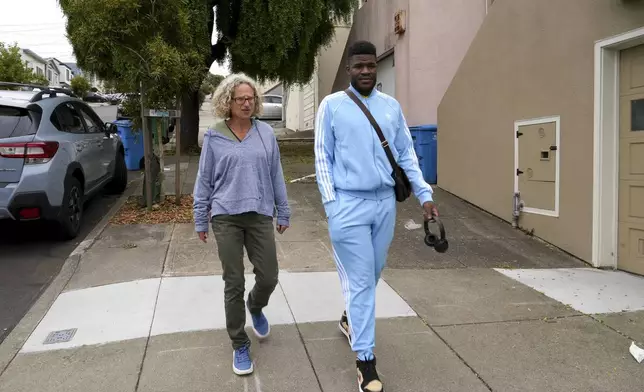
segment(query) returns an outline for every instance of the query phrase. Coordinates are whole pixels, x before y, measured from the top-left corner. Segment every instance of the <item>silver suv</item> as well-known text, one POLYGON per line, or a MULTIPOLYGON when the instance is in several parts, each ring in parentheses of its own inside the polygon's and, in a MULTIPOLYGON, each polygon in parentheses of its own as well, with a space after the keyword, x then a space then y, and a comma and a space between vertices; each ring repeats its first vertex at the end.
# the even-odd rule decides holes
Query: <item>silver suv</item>
POLYGON ((40 220, 53 221, 59 224, 63 239, 72 239, 78 235, 83 217, 83 206, 85 201, 102 189, 115 193, 123 193, 127 185, 127 169, 125 164, 124 149, 115 125, 103 122, 94 110, 68 90, 0 82, 0 220, 5 219, 20 221, 40 220), (24 90, 7 90, 7 86, 24 90), (25 87, 32 91, 24 91, 25 87))

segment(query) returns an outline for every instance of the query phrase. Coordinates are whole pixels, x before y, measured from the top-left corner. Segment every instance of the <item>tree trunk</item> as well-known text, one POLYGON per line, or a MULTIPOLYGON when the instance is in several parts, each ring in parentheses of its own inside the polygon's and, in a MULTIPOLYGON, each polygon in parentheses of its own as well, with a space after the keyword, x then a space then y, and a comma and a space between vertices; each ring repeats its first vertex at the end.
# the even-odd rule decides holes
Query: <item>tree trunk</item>
POLYGON ((199 98, 198 91, 190 91, 182 94, 181 117, 181 125, 180 129, 181 135, 181 153, 185 153, 191 149, 195 148, 198 144, 199 124, 199 98))

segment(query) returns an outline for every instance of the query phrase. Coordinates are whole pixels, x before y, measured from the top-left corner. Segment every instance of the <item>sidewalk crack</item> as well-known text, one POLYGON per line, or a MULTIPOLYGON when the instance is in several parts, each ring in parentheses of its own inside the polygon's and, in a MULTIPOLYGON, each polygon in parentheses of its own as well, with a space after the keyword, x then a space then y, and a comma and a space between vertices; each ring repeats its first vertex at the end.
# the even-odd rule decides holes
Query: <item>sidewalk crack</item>
POLYGON ((286 293, 283 288, 281 282, 279 282, 280 289, 281 289, 284 296, 285 300, 294 322, 294 325, 296 329, 301 342, 306 354, 308 360, 317 382, 320 391, 324 392, 320 379, 312 360, 311 355, 307 347, 306 343, 299 327, 299 325, 295 318, 293 310, 288 300, 286 293))
POLYGON ((449 349, 481 382, 490 392, 494 392, 491 387, 473 367, 452 347, 432 326, 421 317, 419 312, 410 304, 403 297, 394 287, 390 285, 391 289, 402 299, 407 303, 407 304, 416 314, 419 320, 429 328, 449 349))
POLYGON ((145 362, 147 355, 148 350, 151 337, 152 328, 154 323, 160 292, 160 290, 163 278, 159 278, 159 284, 155 301, 154 308, 151 321, 147 339, 145 344, 144 351, 140 366, 134 391, 138 391, 145 362))
POLYGON ((166 251, 163 260, 163 264, 161 270, 161 278, 165 277, 166 268, 169 256, 170 250, 172 246, 174 237, 174 235, 176 228, 176 224, 172 223, 172 229, 170 235, 170 240, 166 248, 166 251))
POLYGON ((520 322, 542 321, 551 320, 555 320, 573 318, 586 316, 583 314, 572 314, 570 315, 556 316, 546 317, 526 318, 522 318, 503 320, 486 321, 468 322, 461 323, 441 324, 432 324, 431 327, 436 328, 451 327, 466 326, 479 325, 498 324, 520 322))
MULTIPOLYGON (((134 391, 138 391, 139 389, 142 374, 144 367, 151 338, 152 330, 154 323, 156 315, 160 293, 161 286, 164 279, 163 274, 168 254, 169 248, 169 243, 165 255, 163 265, 161 271, 161 275, 159 279, 159 283, 155 300, 153 312, 146 342, 143 355, 139 369, 137 380, 134 391)), ((172 239, 176 225, 173 224, 170 238, 172 239)))
POLYGON ((592 314, 590 314, 586 316, 590 317, 589 318, 613 331, 623 337, 632 341, 636 341, 638 340, 634 338, 625 333, 624 333, 617 329, 606 323, 601 319, 592 314))

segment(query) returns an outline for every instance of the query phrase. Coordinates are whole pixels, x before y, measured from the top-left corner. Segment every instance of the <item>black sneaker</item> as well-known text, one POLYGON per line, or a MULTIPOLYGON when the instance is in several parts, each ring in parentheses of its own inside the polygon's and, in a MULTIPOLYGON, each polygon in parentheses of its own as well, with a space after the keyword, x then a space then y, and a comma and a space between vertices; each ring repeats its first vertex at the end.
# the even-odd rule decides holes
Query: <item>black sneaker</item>
POLYGON ((339 328, 341 332, 345 335, 348 340, 348 341, 351 346, 351 338, 348 319, 348 318, 345 310, 342 315, 341 319, 339 323, 339 328))
POLYGON ((358 378, 359 390, 362 392, 384 392, 384 388, 379 378, 376 368, 376 357, 369 361, 356 360, 358 378))

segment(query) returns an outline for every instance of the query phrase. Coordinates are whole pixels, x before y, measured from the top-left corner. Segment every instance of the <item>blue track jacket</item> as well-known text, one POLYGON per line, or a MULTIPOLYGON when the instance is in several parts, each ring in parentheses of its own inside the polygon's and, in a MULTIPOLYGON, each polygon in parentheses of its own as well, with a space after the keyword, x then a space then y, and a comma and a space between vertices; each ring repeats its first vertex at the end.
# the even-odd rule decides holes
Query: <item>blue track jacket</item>
MULTIPOLYGON (((363 192, 389 190, 393 189, 392 168, 376 133, 368 119, 357 105, 343 91, 329 95, 323 99, 318 110, 315 126, 315 162, 317 183, 325 205, 336 200, 336 190, 349 192, 363 192)), ((365 97, 350 87, 370 111, 380 127, 398 164, 406 173, 411 183, 413 192, 421 204, 432 200, 433 189, 426 183, 421 172, 411 136, 399 103, 396 99, 374 89, 369 97, 365 97)))

